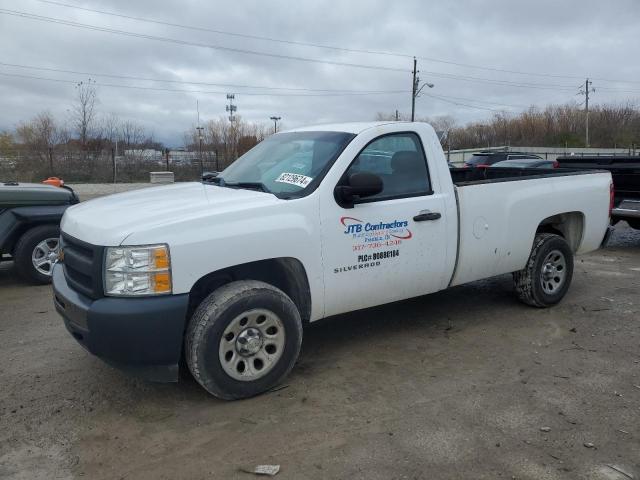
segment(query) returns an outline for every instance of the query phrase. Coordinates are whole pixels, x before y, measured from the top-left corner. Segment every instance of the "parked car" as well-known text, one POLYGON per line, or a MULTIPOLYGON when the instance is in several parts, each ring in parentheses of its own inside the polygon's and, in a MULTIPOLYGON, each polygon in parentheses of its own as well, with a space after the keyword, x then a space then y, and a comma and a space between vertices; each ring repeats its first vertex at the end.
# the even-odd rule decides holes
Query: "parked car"
POLYGON ((600 156, 585 156, 573 155, 556 158, 560 166, 580 170, 591 169, 605 170, 611 172, 614 186, 614 192, 612 216, 613 224, 624 219, 632 228, 640 230, 640 156, 620 156, 616 155, 600 156))
POLYGON ((464 162, 464 167, 486 167, 505 160, 542 160, 542 157, 537 155, 520 152, 501 152, 487 151, 474 154, 464 162))
POLYGON ((537 159, 517 159, 505 160, 497 162, 491 165, 491 168, 499 167, 500 168, 556 168, 559 166, 558 162, 553 160, 537 159))
POLYGON ((17 272, 25 279, 33 283, 47 283, 51 282, 52 267, 58 257, 59 223, 65 210, 71 205, 78 203, 78 198, 70 188, 41 184, 7 182, 0 184, 0 260, 13 259, 17 272))
POLYGON ((176 382, 182 357, 196 380, 210 393, 224 399, 245 398, 269 390, 290 372, 299 354, 305 324, 322 318, 422 295, 480 279, 513 272, 516 295, 529 306, 550 307, 563 299, 572 279, 574 255, 598 249, 608 229, 611 176, 606 172, 546 170, 531 174, 522 169, 449 169, 435 131, 425 123, 396 122, 341 124, 310 127, 272 135, 208 182, 175 184, 104 197, 67 209, 61 224, 64 260, 53 268, 54 305, 72 336, 91 352, 110 363, 150 379, 176 382))

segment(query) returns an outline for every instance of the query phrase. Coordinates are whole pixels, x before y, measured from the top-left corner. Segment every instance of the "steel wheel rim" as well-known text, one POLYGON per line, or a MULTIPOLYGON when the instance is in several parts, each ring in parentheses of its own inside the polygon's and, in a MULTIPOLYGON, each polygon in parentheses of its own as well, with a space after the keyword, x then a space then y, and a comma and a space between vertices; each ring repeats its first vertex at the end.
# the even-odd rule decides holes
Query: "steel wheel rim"
POLYGON ((563 253, 558 250, 552 250, 545 258, 542 265, 540 280, 543 291, 547 294, 555 294, 561 289, 565 282, 567 265, 566 264, 566 259, 563 253))
POLYGON ((59 238, 47 238, 36 245, 32 253, 32 258, 31 256, 32 263, 36 271, 41 274, 47 276, 51 276, 53 266, 57 261, 59 257, 59 238))
POLYGON ((225 373, 235 380, 244 381, 254 381, 268 374, 275 366, 283 355, 285 341, 285 333, 284 326, 280 318, 273 312, 263 309, 254 309, 242 313, 233 319, 225 329, 220 340, 219 351, 219 359, 225 373))

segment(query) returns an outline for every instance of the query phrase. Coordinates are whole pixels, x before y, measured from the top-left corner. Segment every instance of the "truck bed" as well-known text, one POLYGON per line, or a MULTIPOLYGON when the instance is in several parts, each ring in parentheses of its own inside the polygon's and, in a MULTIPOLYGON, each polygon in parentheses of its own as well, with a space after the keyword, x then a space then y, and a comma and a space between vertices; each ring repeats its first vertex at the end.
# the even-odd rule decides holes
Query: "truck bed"
POLYGON ((554 177, 586 174, 587 173, 595 173, 599 169, 593 168, 587 170, 583 169, 569 168, 548 169, 534 168, 488 168, 458 168, 450 169, 451 176, 454 184, 459 187, 489 183, 525 180, 554 177))
POLYGON ((574 252, 581 253, 597 249, 603 240, 608 222, 610 197, 609 186, 611 179, 609 172, 593 170, 493 168, 464 168, 451 170, 458 206, 459 241, 457 262, 451 285, 456 285, 492 276, 516 271, 523 268, 529 256, 537 228, 543 224, 552 227, 555 222, 562 220, 570 222, 575 228, 576 234, 566 238, 574 252))

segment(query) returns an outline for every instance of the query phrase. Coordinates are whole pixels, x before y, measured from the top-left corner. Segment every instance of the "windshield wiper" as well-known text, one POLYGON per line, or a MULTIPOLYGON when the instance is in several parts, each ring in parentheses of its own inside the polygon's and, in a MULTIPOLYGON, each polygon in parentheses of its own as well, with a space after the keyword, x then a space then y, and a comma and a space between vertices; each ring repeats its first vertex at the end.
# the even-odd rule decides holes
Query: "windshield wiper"
POLYGON ((231 183, 229 182, 225 182, 220 184, 222 186, 234 188, 243 188, 257 190, 267 193, 273 193, 261 182, 235 182, 231 183))

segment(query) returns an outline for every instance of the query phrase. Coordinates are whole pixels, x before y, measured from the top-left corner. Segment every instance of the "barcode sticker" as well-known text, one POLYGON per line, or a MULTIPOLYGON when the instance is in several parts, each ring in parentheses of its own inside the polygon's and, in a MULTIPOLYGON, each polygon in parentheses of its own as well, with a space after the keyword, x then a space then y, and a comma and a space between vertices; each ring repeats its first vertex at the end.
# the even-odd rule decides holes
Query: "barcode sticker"
POLYGON ((304 188, 308 186, 313 179, 313 178, 300 174, 283 172, 275 181, 277 182, 290 184, 304 188))

